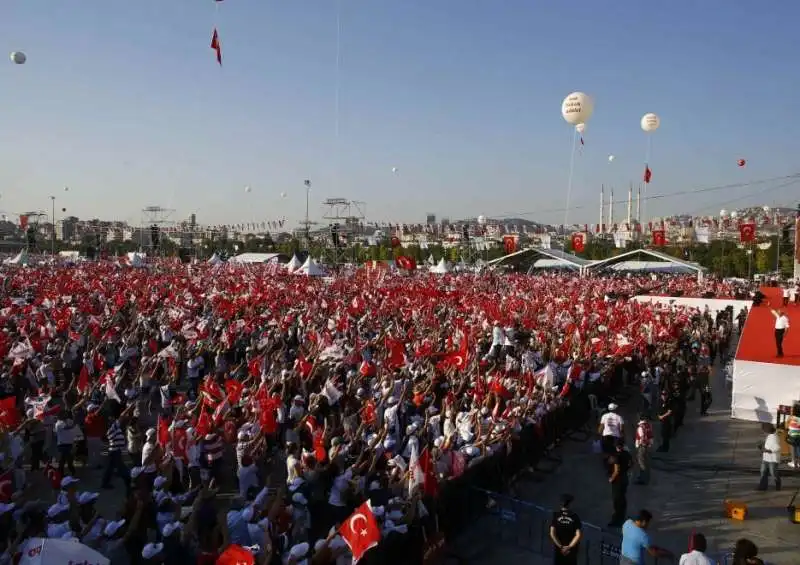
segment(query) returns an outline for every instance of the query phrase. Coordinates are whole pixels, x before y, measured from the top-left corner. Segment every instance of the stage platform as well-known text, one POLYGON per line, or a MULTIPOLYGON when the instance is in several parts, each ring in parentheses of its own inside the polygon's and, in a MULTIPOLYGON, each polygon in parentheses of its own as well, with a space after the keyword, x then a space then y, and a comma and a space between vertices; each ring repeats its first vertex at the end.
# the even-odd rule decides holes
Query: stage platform
POLYGON ((732 417, 740 419, 765 422, 774 422, 778 405, 791 405, 793 401, 800 400, 800 305, 782 306, 782 292, 781 288, 762 287, 761 292, 767 297, 760 306, 751 308, 740 339, 733 366, 732 417), (777 357, 774 336, 774 318, 771 309, 783 309, 789 317, 790 326, 783 343, 784 357, 777 357))

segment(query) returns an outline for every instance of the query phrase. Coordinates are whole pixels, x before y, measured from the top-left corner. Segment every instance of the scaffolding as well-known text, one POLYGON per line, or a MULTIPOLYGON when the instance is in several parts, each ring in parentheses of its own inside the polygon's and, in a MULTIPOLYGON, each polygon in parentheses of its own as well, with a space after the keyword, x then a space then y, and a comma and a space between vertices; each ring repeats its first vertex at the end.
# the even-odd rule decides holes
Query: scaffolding
POLYGON ((175 211, 174 209, 169 209, 158 206, 147 206, 141 210, 141 220, 138 237, 140 252, 144 253, 148 256, 163 256, 163 246, 156 244, 153 237, 157 232, 159 241, 161 237, 168 237, 176 232, 175 223, 171 218, 175 211))
POLYGON ((341 198, 329 198, 322 203, 327 209, 323 216, 326 225, 322 234, 325 245, 325 262, 330 265, 337 265, 348 262, 357 262, 355 244, 362 240, 365 234, 366 202, 341 198))

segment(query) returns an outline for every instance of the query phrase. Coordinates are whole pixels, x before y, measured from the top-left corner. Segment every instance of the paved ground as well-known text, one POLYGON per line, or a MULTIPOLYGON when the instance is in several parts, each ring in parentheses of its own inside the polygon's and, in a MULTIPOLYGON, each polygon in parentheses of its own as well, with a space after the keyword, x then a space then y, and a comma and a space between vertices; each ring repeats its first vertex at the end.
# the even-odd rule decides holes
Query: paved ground
MULTIPOLYGON (((760 459, 757 444, 763 438, 759 424, 730 420, 730 393, 726 389, 723 375, 718 371, 713 382, 714 403, 708 417, 699 417, 699 399, 690 405, 685 425, 675 439, 670 453, 656 456, 651 484, 647 486, 631 486, 628 493, 630 514, 647 507, 654 515, 653 534, 655 542, 676 551, 685 551, 689 534, 694 530, 705 533, 712 551, 724 553, 741 537, 748 537, 758 545, 763 558, 775 564, 800 564, 800 555, 797 550, 800 526, 788 523, 786 507, 793 493, 800 485, 800 472, 783 467, 784 484, 783 491, 756 492, 760 459), (723 500, 731 498, 747 502, 749 509, 748 519, 743 522, 731 521, 723 516, 723 500)), ((514 497, 548 508, 557 507, 561 492, 571 492, 576 498, 574 508, 585 521, 605 527, 611 516, 610 490, 597 455, 592 454, 588 443, 566 441, 557 451, 564 461, 557 470, 540 482, 522 480, 514 486, 514 497)), ((511 562, 505 560, 510 540, 503 535, 503 540, 490 549, 485 543, 467 563, 511 562)), ((538 550, 541 525, 535 524, 532 536, 520 535, 519 541, 538 550)), ((536 565, 540 556, 513 557, 509 554, 507 558, 536 565)), ((507 530, 518 530, 519 524, 508 523, 507 530)), ((593 558, 590 563, 612 562, 593 558)), ((628 421, 633 420, 633 414, 628 414, 628 421)))

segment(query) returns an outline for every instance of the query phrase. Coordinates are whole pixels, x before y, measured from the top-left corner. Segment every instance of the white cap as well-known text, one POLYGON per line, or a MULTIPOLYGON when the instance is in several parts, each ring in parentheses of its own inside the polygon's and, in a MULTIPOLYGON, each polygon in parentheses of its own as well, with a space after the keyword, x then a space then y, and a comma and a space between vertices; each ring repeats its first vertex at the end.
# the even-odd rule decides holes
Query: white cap
POLYGON ((608 405, 608 409, 609 411, 613 411, 617 409, 618 408, 617 404, 616 404, 612 402, 608 405))
POLYGON ((107 523, 102 533, 107 537, 112 537, 125 525, 126 521, 125 519, 121 519, 117 521, 111 521, 107 523))
POLYGON ((58 515, 69 510, 69 505, 62 505, 57 503, 49 507, 47 514, 49 518, 53 518, 58 515))
POLYGON ((99 495, 98 493, 90 492, 82 492, 77 498, 79 505, 83 505, 92 503, 98 499, 99 495))
POLYGON ((64 489, 68 487, 73 484, 79 483, 79 479, 73 477, 68 475, 62 478, 60 484, 61 488, 64 489))
POLYGON ((149 428, 146 432, 146 438, 149 439, 156 437, 156 430, 153 428, 149 428))
POLYGON ((166 477, 161 476, 157 476, 154 480, 154 481, 153 485, 155 489, 159 489, 165 485, 167 481, 166 477))
POLYGON ((142 557, 145 559, 152 559, 163 551, 164 543, 149 543, 145 545, 142 551, 142 557))
POLYGON ((162 532, 163 537, 169 537, 174 533, 181 530, 183 528, 183 524, 179 521, 175 521, 177 522, 168 523, 163 527, 162 532))
POLYGON ((290 557, 292 557, 296 559, 305 558, 309 552, 310 548, 309 544, 305 542, 292 546, 289 552, 290 557))

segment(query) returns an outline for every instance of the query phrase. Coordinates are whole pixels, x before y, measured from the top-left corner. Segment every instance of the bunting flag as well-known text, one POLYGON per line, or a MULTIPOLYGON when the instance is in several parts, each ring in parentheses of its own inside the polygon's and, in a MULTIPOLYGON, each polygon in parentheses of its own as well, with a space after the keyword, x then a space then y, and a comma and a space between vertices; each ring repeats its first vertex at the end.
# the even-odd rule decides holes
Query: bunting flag
POLYGON ((643 176, 643 180, 645 184, 649 184, 651 182, 652 172, 648 165, 646 165, 645 168, 643 176))
POLYGON ((217 61, 220 66, 222 65, 222 60, 221 45, 218 32, 215 26, 213 32, 210 46, 215 52, 217 61))

